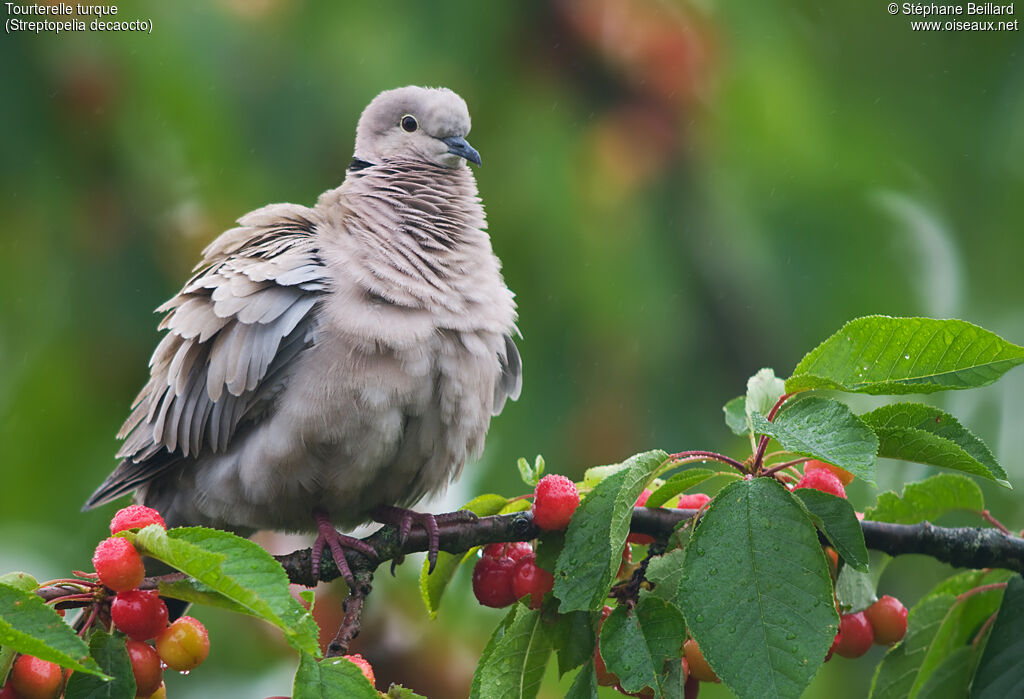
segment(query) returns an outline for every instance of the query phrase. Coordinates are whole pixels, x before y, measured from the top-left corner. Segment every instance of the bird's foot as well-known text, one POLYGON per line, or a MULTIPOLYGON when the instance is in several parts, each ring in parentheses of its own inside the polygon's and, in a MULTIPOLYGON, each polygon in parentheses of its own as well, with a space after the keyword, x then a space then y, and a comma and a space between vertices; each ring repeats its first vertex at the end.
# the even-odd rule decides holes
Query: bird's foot
POLYGON ((312 547, 312 572, 314 580, 319 580, 321 558, 325 548, 329 548, 339 572, 351 589, 355 584, 355 580, 344 553, 345 548, 357 551, 371 558, 376 558, 377 554, 373 546, 359 539, 340 534, 331 521, 327 512, 321 509, 315 509, 313 514, 317 524, 318 536, 312 547))
MULTIPOLYGON (((439 549, 439 525, 450 523, 466 523, 476 521, 477 515, 467 510, 462 510, 436 515, 428 513, 420 513, 409 509, 383 505, 373 508, 370 513, 374 520, 394 527, 398 530, 399 544, 404 545, 413 525, 417 524, 425 530, 428 536, 428 557, 429 565, 428 572, 433 572, 436 565, 439 549)), ((392 560, 392 572, 397 561, 392 560)))

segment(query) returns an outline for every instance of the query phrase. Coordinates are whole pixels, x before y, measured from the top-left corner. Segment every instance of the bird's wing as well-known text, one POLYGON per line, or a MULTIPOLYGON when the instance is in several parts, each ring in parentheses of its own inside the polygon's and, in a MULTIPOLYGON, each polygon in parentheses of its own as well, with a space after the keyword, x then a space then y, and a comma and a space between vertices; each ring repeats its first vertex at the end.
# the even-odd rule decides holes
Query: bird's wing
POLYGON ((183 458, 225 451, 240 422, 258 419, 284 385, 286 369, 295 357, 314 342, 317 305, 327 288, 327 273, 317 250, 314 212, 306 207, 276 203, 253 212, 238 220, 241 225, 222 234, 204 252, 204 259, 181 291, 157 310, 166 314, 159 328, 168 330, 150 360, 151 378, 134 401, 132 411, 117 436, 125 440, 117 456, 124 460, 86 503, 86 509, 108 502, 141 486, 183 458))
POLYGON ((520 394, 522 385, 522 367, 521 358, 516 345, 511 335, 505 334, 504 339, 504 351, 499 353, 501 373, 499 378, 495 385, 492 413, 496 415, 501 412, 507 399, 517 400, 520 394))

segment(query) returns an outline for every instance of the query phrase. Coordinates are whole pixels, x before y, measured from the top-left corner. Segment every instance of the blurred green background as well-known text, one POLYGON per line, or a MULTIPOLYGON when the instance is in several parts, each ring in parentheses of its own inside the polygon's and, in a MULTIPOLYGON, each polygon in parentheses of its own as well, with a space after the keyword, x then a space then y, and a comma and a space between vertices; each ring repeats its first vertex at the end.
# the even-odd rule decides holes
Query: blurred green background
MULTIPOLYGON (((80 504, 114 465, 115 433, 147 375, 146 361, 158 338, 153 309, 178 289, 205 245, 243 213, 275 200, 310 204, 345 176, 359 112, 381 90, 405 84, 448 85, 467 99, 475 124, 470 140, 484 158, 477 175, 494 243, 520 307, 525 380, 522 397, 494 421, 486 454, 433 509, 451 508, 481 492, 522 493, 515 457, 544 453, 550 470, 578 477, 586 466, 615 462, 643 449, 716 449, 742 456, 743 443, 724 428, 720 409, 762 365, 786 376, 804 353, 852 317, 874 313, 962 317, 1024 344, 1024 46, 1019 32, 919 33, 880 3, 612 0, 398 3, 180 0, 120 4, 117 20, 150 19, 153 33, 7 34, 0 41, 2 72, 0 214, 0 571, 24 568, 43 580, 85 567, 113 509, 80 515, 80 504)), ((356 649, 374 661, 381 687, 396 680, 432 697, 465 696, 477 656, 501 614, 476 605, 463 572, 435 622, 427 619, 416 590, 417 561, 409 561, 394 579, 380 574, 356 649)), ((294 660, 274 632, 247 621, 199 609, 213 636, 212 660, 189 678, 170 678, 170 696, 247 698, 289 693, 294 660)), ((939 399, 991 445, 1017 484, 1024 483, 1024 371, 990 388, 939 399)), ((863 698, 878 648, 866 660, 829 662, 806 696, 863 698)), ((889 566, 882 588, 911 604, 948 569, 911 557, 889 566)), ((1024 525, 1019 497, 985 486, 993 510, 1013 529, 1024 525)), ((925 472, 916 466, 884 464, 879 481, 888 489, 925 472)), ((541 696, 560 697, 568 685, 551 672, 541 696)), ((859 509, 875 497, 865 488, 850 493, 859 509)), ((283 552, 308 540, 270 541, 283 552)))

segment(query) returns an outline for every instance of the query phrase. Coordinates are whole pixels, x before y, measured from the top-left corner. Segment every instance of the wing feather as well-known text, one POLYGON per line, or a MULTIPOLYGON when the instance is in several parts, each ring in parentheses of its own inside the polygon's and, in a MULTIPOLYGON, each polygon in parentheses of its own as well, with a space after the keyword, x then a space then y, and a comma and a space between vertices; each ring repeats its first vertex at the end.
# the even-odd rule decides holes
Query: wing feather
POLYGON ((140 393, 118 436, 125 440, 118 454, 123 461, 85 504, 87 509, 102 504, 140 487, 184 459, 225 450, 242 422, 260 420, 285 384, 289 363, 316 340, 317 306, 329 285, 328 273, 318 254, 314 211, 305 207, 278 203, 253 212, 240 219, 241 226, 225 232, 204 250, 204 259, 180 293, 157 309, 166 314, 159 327, 167 331, 151 357, 151 377, 140 393))

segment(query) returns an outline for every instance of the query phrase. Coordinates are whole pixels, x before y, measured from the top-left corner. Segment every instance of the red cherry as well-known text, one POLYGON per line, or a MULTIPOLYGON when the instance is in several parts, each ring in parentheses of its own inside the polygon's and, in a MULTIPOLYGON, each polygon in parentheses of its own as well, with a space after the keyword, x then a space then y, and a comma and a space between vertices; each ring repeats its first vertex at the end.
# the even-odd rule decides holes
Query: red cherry
POLYGON ((145 576, 145 568, 140 556, 130 541, 124 538, 116 537, 111 537, 100 542, 96 548, 92 561, 101 583, 118 592, 134 589, 142 582, 145 576))
POLYGON ((344 655, 343 658, 358 666, 370 684, 375 685, 376 683, 374 672, 372 667, 368 661, 359 654, 344 655))
POLYGON ((17 694, 24 699, 54 699, 59 695, 63 679, 62 669, 57 664, 28 655, 22 655, 14 662, 8 683, 17 694))
POLYGON ((906 633, 908 612, 904 605, 897 599, 886 594, 869 607, 864 613, 873 630, 875 644, 892 645, 902 640, 906 633))
POLYGON ((152 524, 157 524, 166 530, 166 524, 162 517, 157 510, 143 505, 133 505, 121 509, 113 517, 110 524, 111 535, 122 531, 143 528, 152 524))
POLYGON ((472 579, 472 585, 474 593, 479 603, 485 606, 497 608, 505 607, 515 602, 516 598, 512 589, 512 573, 516 563, 509 558, 482 557, 477 562, 474 568, 472 579))
POLYGON ((191 616, 184 616, 175 620, 156 637, 155 643, 160 659, 171 669, 181 672, 189 671, 203 663, 209 654, 210 644, 207 630, 201 622, 191 616))
POLYGON ((837 637, 838 641, 835 646, 835 653, 845 658, 856 658, 865 654, 871 646, 874 640, 872 628, 863 611, 852 614, 844 614, 840 616, 839 632, 837 637))
POLYGON ((167 626, 168 616, 167 607, 156 591, 131 590, 126 592, 118 592, 111 606, 111 618, 116 627, 134 640, 143 641, 154 638, 167 626))
POLYGON ((512 590, 516 599, 520 599, 526 595, 530 595, 529 608, 534 609, 539 609, 545 594, 553 589, 554 578, 551 573, 536 565, 535 556, 531 554, 520 559, 515 565, 512 575, 512 590))
POLYGON ((842 498, 846 498, 845 488, 839 478, 826 469, 814 469, 804 474, 794 487, 794 490, 802 488, 816 489, 842 498))
POLYGON ((153 647, 143 642, 127 639, 126 646, 136 684, 136 696, 141 697, 149 697, 158 690, 163 680, 160 658, 153 647))
POLYGON ((533 547, 527 542, 507 542, 499 543, 489 544, 482 549, 481 555, 485 557, 498 558, 509 558, 514 561, 516 561, 527 555, 530 555, 534 553, 533 547))
POLYGON ((675 506, 679 509, 699 509, 709 502, 712 498, 704 493, 695 493, 691 494, 685 494, 680 496, 678 504, 675 506))
POLYGON ((844 486, 848 485, 854 480, 855 476, 848 471, 837 466, 818 460, 811 460, 805 463, 804 470, 805 474, 809 471, 817 469, 823 469, 828 471, 837 477, 844 486))
POLYGON ((554 531, 564 529, 568 524, 580 501, 579 495, 575 485, 570 479, 560 475, 550 474, 542 478, 537 484, 532 509, 534 521, 543 531, 554 531))

